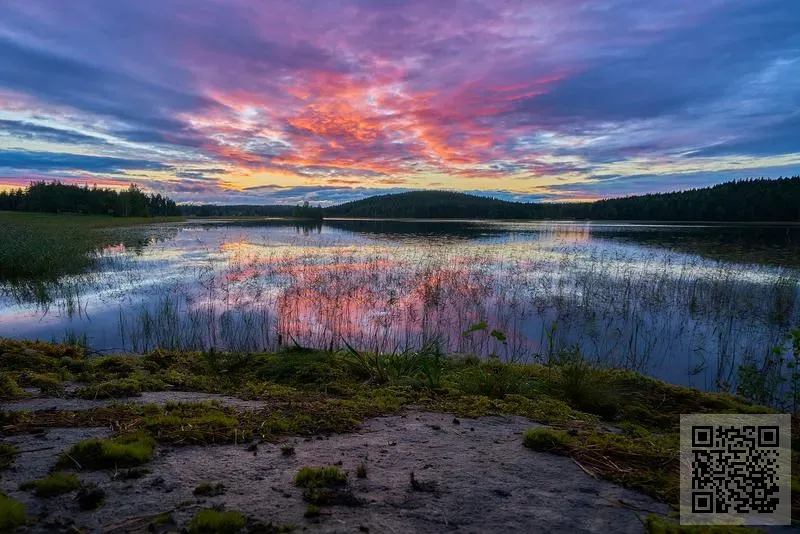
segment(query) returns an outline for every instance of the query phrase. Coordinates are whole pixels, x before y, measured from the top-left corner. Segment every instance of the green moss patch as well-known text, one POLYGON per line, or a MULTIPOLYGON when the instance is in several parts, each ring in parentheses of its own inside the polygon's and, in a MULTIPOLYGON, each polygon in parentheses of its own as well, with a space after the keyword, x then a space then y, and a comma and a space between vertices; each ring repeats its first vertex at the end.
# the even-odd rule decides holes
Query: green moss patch
POLYGON ((196 496, 204 496, 208 497, 213 496, 218 496, 224 494, 226 490, 225 486, 221 483, 216 483, 202 482, 194 488, 193 493, 196 496))
POLYGON ((20 489, 27 490, 32 489, 37 497, 49 498, 71 492, 80 488, 80 482, 74 473, 54 472, 41 479, 24 483, 20 485, 20 489))
POLYGON ((111 440, 92 438, 76 444, 63 454, 59 462, 59 466, 70 466, 93 470, 102 469, 131 467, 145 463, 152 458, 155 448, 155 439, 145 434, 140 433, 121 436, 111 440))
POLYGON ((25 505, 1 493, 0 494, 0 532, 10 532, 23 525, 27 522, 27 511, 25 505))
POLYGON ((0 471, 4 470, 11 466, 15 459, 18 454, 18 450, 13 444, 7 443, 0 443, 0 471))
POLYGON ((331 487, 347 485, 347 475, 337 467, 333 466, 326 467, 304 467, 299 470, 294 479, 294 483, 297 487, 308 488, 331 487))
POLYGON ((547 428, 534 428, 525 432, 523 436, 523 444, 528 448, 539 451, 552 451, 556 449, 564 450, 571 444, 572 439, 566 432, 547 428))
POLYGON ((234 534, 244 528, 245 524, 245 518, 239 511, 221 511, 213 509, 208 509, 197 512, 188 525, 188 532, 191 534, 234 534))
POLYGON ((85 399, 102 399, 132 397, 141 395, 142 390, 140 384, 133 380, 125 379, 113 380, 90 385, 78 389, 75 393, 77 397, 85 399))

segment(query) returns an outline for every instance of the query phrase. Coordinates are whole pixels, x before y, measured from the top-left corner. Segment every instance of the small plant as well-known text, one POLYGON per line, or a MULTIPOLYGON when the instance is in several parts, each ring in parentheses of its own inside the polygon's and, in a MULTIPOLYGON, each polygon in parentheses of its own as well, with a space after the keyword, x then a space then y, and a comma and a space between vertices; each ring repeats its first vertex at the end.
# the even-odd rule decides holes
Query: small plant
POLYGON ((82 487, 78 491, 77 496, 78 505, 81 510, 93 510, 99 508, 105 502, 106 492, 94 484, 89 484, 82 487))
POLYGON ((559 430, 555 430, 547 428, 535 428, 527 430, 523 437, 523 444, 528 448, 539 451, 551 451, 555 449, 563 449, 569 446, 571 442, 570 436, 565 432, 559 430))
POLYGON ((119 437, 112 440, 93 438, 80 442, 72 446, 67 452, 63 453, 58 465, 63 466, 71 465, 79 468, 92 470, 121 467, 130 467, 145 463, 151 459, 155 449, 155 440, 147 434, 138 433, 119 437))
POLYGON ((305 510, 304 515, 305 518, 317 518, 320 514, 320 510, 319 506, 312 504, 308 504, 305 510))
POLYGON ((18 454, 17 448, 13 444, 7 443, 0 443, 0 471, 9 468, 18 454))
POLYGON ((74 491, 80 487, 80 482, 74 473, 55 472, 39 480, 26 482, 20 485, 20 489, 26 490, 33 489, 34 493, 37 497, 47 498, 60 495, 74 491))
POLYGON ((347 475, 337 467, 331 466, 317 468, 307 467, 302 467, 295 477, 294 483, 297 487, 308 488, 314 488, 343 486, 347 484, 347 475))
POLYGON ((27 510, 25 505, 1 493, 0 494, 0 532, 10 532, 26 523, 27 519, 27 510))
POLYGON ((74 394, 79 398, 92 400, 97 399, 121 398, 139 396, 141 395, 141 387, 139 383, 130 379, 124 379, 120 380, 114 380, 86 386, 77 390, 74 394))
POLYGON ((201 482, 193 491, 194 496, 216 496, 224 494, 226 490, 224 484, 220 483, 215 484, 207 482, 201 482))
POLYGON ((421 481, 416 478, 414 472, 410 472, 410 485, 413 490, 416 491, 433 493, 436 492, 437 486, 436 481, 421 481))
POLYGON ((245 519, 241 512, 235 511, 222 511, 214 509, 208 509, 197 512, 190 522, 188 528, 189 534, 233 534, 241 530, 245 525, 245 519))
POLYGON ((0 376, 0 399, 14 399, 26 396, 26 392, 21 388, 13 377, 8 374, 4 373, 0 376))
POLYGON ((367 469, 366 464, 362 462, 358 466, 356 470, 356 475, 357 477, 362 479, 367 477, 367 469))

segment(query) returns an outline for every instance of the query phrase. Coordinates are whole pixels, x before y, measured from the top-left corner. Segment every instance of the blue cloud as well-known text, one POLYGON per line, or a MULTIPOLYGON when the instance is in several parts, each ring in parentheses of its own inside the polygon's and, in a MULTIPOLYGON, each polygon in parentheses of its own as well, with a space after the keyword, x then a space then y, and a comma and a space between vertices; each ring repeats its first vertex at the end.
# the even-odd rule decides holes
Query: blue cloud
POLYGON ((145 160, 63 153, 28 151, 20 150, 0 150, 0 168, 48 172, 53 171, 59 171, 82 170, 92 172, 119 172, 129 170, 139 170, 160 171, 171 170, 173 167, 158 162, 145 160))

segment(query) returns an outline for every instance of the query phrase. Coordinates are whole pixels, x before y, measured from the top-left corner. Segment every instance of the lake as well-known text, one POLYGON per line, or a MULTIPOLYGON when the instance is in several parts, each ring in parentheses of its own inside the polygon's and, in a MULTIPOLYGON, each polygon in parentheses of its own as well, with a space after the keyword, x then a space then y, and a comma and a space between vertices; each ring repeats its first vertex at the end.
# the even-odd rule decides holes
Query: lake
POLYGON ((319 225, 276 220, 232 221, 191 220, 179 223, 108 230, 119 244, 101 249, 93 272, 64 277, 47 288, 48 298, 33 299, 5 285, 0 292, 0 337, 80 342, 95 350, 142 352, 158 347, 187 349, 272 350, 284 345, 394 352, 436 343, 442 351, 513 360, 553 362, 572 350, 593 362, 645 372, 671 382, 708 389, 731 389, 741 364, 763 369, 776 347, 788 356, 787 333, 800 325, 800 227, 551 222, 327 220, 319 225))

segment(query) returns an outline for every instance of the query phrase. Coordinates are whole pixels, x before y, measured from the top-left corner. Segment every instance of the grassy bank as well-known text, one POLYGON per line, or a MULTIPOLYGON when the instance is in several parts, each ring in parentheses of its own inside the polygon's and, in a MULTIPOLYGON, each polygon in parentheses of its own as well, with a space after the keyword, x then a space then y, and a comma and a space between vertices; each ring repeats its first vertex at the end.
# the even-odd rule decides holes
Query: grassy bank
POLYGON ((101 230, 119 227, 180 221, 181 217, 157 217, 127 218, 91 215, 0 212, 0 226, 2 233, 0 240, 0 282, 23 283, 35 279, 39 281, 55 280, 60 276, 84 272, 92 266, 94 259, 92 253, 109 245, 118 244, 121 240, 110 233, 101 230))
POLYGON ((297 348, 274 354, 154 351, 142 356, 88 357, 81 347, 0 340, 0 371, 6 377, 0 397, 7 399, 24 397, 22 388, 44 384, 53 392, 66 380, 80 382, 76 395, 85 398, 109 398, 135 395, 141 392, 174 389, 229 394, 245 399, 269 400, 265 407, 242 412, 216 404, 168 404, 164 406, 118 404, 81 411, 59 411, 3 413, 0 423, 8 433, 24 433, 57 426, 109 426, 119 429, 115 439, 85 441, 63 457, 63 468, 76 459, 84 469, 118 464, 123 457, 126 465, 145 464, 153 453, 153 444, 198 444, 277 441, 287 436, 330 434, 355 430, 365 418, 398 412, 409 407, 469 417, 497 414, 515 414, 552 426, 553 433, 525 435, 525 446, 572 457, 589 473, 630 487, 673 505, 679 500, 678 450, 680 413, 764 413, 770 410, 730 395, 714 394, 671 385, 631 372, 595 368, 578 359, 563 358, 560 365, 507 364, 462 357, 446 357, 431 349, 392 355, 313 351, 297 348))

